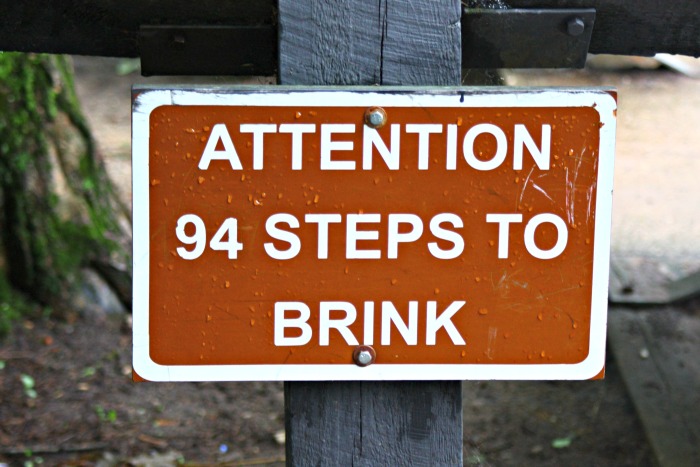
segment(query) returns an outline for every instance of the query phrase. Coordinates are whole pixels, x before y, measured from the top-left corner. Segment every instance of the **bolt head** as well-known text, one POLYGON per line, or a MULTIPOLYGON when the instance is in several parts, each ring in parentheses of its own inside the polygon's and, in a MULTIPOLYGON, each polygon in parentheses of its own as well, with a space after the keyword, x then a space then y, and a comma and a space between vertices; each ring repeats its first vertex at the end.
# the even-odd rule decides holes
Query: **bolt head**
POLYGON ((383 127, 386 123, 387 119, 387 113, 383 108, 379 107, 369 107, 365 112, 364 119, 366 125, 372 128, 379 128, 383 127))
POLYGON ((570 19, 567 23, 567 32, 570 36, 575 37, 579 36, 584 33, 585 29, 585 23, 582 18, 577 17, 570 19))
POLYGON ((361 367, 365 367, 370 365, 375 362, 376 357, 376 353, 374 349, 370 346, 359 346, 354 349, 353 355, 353 359, 356 364, 361 367))
POLYGON ((372 358, 371 354, 367 351, 364 350, 360 352, 359 351, 357 359, 358 363, 365 365, 367 365, 371 362, 372 358))
POLYGON ((171 45, 174 49, 181 50, 185 47, 186 43, 186 38, 184 33, 180 31, 177 31, 172 35, 171 40, 171 45))

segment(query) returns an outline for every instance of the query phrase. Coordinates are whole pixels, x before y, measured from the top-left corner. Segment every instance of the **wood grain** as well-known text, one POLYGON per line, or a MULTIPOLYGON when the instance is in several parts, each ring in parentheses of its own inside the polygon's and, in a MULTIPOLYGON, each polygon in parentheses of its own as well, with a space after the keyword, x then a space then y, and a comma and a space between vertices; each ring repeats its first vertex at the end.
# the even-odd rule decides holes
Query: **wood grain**
POLYGON ((323 1, 279 2, 280 83, 299 84, 312 82, 333 85, 392 84, 417 85, 429 82, 434 85, 445 85, 458 82, 457 68, 451 65, 460 61, 460 8, 456 2, 408 2, 397 0, 379 0, 371 3, 358 0, 345 0, 331 5, 323 1))
MULTIPOLYGON (((344 1, 331 7, 319 0, 279 0, 280 41, 280 84, 343 84, 458 85, 460 81, 460 60, 459 1, 413 2, 408 0, 344 1)), ((461 382, 297 382, 285 384, 287 444, 287 465, 462 465, 461 382)))
POLYGON ((462 465, 461 383, 450 382, 358 382, 336 383, 303 382, 285 383, 286 427, 287 431, 286 448, 288 465, 462 465))
MULTIPOLYGON (((194 8, 190 1, 176 0, 165 2, 134 0, 67 0, 59 2, 45 2, 38 8, 34 0, 16 0, 0 3, 0 50, 130 57, 140 56, 139 33, 140 25, 275 25, 276 12, 274 0, 200 0, 194 8)), ((430 34, 452 36, 460 33, 453 20, 455 6, 416 1, 403 4, 391 0, 367 2, 345 0, 336 2, 313 2, 313 11, 307 2, 287 6, 282 18, 290 18, 279 33, 295 36, 299 47, 309 49, 319 58, 332 51, 334 64, 318 59, 318 74, 338 84, 349 83, 353 79, 362 83, 383 83, 389 67, 412 68, 404 75, 416 77, 434 64, 434 41, 419 39, 413 28, 420 25, 416 19, 425 15, 428 7, 439 26, 430 34), (392 41, 401 41, 416 49, 411 56, 378 58, 377 51, 390 50, 392 41), (303 29, 322 17, 328 26, 324 29, 303 29), (349 55, 357 58, 350 69, 340 72, 349 55)), ((596 8, 597 14, 589 52, 649 56, 660 52, 700 56, 700 10, 696 0, 674 0, 672 8, 657 0, 509 0, 489 3, 511 8, 596 8)), ((290 55, 281 55, 280 67, 293 75, 296 64, 285 61, 290 55)), ((478 6, 485 0, 469 0, 465 5, 478 6)), ((266 54, 275 55, 276 49, 270 44, 266 54)), ((450 56, 455 51, 441 50, 450 56)), ((213 41, 212 47, 221 46, 213 41)))
POLYGON ((671 307, 640 310, 614 306, 610 311, 608 323, 610 345, 658 462, 662 466, 700 466, 700 391, 700 362, 697 357, 700 347, 700 323, 680 307, 671 307))
MULTIPOLYGON (((244 26, 273 24, 275 0, 199 0, 194 7, 192 1, 176 0, 166 2, 150 0, 63 0, 59 2, 38 2, 31 0, 10 1, 0 3, 0 50, 125 57, 138 57, 140 53, 139 46, 139 30, 142 25, 239 25, 244 26)), ((218 47, 222 44, 212 43, 211 47, 218 47)), ((274 54, 274 47, 268 53, 274 54)))

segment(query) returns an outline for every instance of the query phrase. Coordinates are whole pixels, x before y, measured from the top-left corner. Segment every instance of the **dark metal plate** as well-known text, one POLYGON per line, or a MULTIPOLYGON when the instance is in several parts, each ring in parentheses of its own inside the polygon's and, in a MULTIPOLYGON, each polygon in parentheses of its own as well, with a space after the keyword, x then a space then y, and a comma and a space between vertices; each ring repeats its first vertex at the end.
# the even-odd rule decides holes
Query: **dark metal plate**
POLYGON ((462 32, 462 68, 581 68, 585 65, 596 14, 595 9, 509 9, 499 10, 465 9, 461 18, 462 32))

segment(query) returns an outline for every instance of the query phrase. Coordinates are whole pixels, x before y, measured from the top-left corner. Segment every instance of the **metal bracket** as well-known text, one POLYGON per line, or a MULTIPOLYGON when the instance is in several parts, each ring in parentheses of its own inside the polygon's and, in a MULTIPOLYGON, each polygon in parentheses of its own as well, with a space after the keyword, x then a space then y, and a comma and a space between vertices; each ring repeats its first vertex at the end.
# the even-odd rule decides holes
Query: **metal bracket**
POLYGON ((672 304, 684 301, 700 295, 700 269, 697 269, 697 262, 682 264, 669 265, 660 260, 652 258, 638 257, 617 258, 613 257, 611 261, 609 300, 612 304, 647 306, 672 304))
POLYGON ((465 8, 461 17, 462 37, 462 68, 584 68, 594 25, 596 9, 503 9, 497 10, 465 8))
POLYGON ((144 76, 161 75, 272 75, 276 72, 277 58, 277 29, 272 25, 254 26, 210 26, 142 25, 139 34, 140 43, 141 71, 144 76))

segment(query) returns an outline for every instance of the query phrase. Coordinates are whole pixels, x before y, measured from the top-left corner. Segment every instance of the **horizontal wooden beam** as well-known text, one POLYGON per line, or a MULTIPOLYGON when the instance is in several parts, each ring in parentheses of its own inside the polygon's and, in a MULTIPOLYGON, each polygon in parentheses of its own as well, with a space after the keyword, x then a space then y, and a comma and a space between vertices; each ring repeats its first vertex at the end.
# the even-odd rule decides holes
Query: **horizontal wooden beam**
MULTIPOLYGON (((256 27, 259 33, 273 40, 249 42, 249 46, 262 63, 277 65, 276 28, 276 0, 200 0, 194 4, 189 0, 158 1, 154 0, 64 0, 60 2, 45 2, 40 6, 33 0, 15 0, 0 3, 0 50, 126 57, 143 57, 145 51, 152 43, 144 44, 144 30, 156 26, 171 28, 210 27, 256 27), (269 28, 269 34, 260 31, 260 27, 269 28)), ((468 15, 478 8, 541 9, 595 9, 596 15, 588 52, 650 56, 660 52, 700 56, 700 11, 697 0, 675 0, 671 3, 647 0, 466 0, 463 14, 468 15)), ((240 51, 240 66, 222 70, 222 74, 258 74, 274 67, 251 66, 248 59, 251 53, 221 44, 217 35, 213 35, 210 48, 228 48, 229 57, 235 61, 240 51)), ((184 56, 192 56, 196 51, 189 50, 184 56)), ((192 68, 191 74, 203 74, 192 68)), ((201 40, 195 42, 201 48, 201 40)), ((178 71, 184 67, 174 66, 178 71)))
MULTIPOLYGON (((142 26, 174 25, 179 26, 249 26, 274 25, 276 0, 186 0, 157 1, 153 0, 69 0, 38 2, 34 0, 14 0, 0 3, 0 50, 123 57, 140 57, 140 30, 142 26)), ((211 47, 226 47, 222 44, 212 42, 211 47)), ((270 48, 269 53, 274 54, 275 48, 270 48)))
POLYGON ((657 53, 667 53, 700 56, 700 9, 697 0, 674 0, 670 2, 655 0, 505 0, 509 8, 596 8, 596 19, 590 46, 589 52, 599 54, 613 54, 651 56, 657 53))

